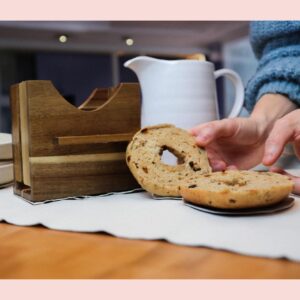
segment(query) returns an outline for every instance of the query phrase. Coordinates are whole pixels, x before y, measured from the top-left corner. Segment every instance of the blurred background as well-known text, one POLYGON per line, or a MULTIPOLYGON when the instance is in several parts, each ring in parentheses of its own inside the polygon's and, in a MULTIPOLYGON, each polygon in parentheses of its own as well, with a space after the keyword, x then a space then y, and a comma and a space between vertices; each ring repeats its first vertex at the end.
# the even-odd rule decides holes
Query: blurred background
MULTIPOLYGON (((248 22, 230 21, 88 21, 0 21, 0 132, 11 132, 11 120, 9 98, 10 85, 25 80, 51 80, 62 95, 75 106, 79 106, 96 87, 107 87, 116 85, 120 82, 136 82, 137 78, 132 71, 123 67, 123 63, 127 60, 138 55, 147 55, 159 58, 174 59, 193 53, 204 53, 209 61, 215 63, 216 69, 227 67, 237 71, 245 84, 254 73, 256 68, 256 61, 251 49, 248 36, 248 22)), ((217 87, 220 114, 223 118, 230 110, 232 101, 234 97, 231 83, 218 78, 217 87)), ((248 114, 245 110, 241 114, 248 114)))

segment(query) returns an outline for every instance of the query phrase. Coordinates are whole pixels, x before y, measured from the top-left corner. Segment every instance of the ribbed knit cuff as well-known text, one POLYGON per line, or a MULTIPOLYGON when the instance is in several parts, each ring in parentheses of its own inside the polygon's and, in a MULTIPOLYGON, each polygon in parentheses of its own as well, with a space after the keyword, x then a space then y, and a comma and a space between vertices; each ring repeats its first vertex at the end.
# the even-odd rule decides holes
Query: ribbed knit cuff
POLYGON ((265 94, 271 93, 272 94, 281 94, 288 97, 289 99, 299 106, 300 106, 300 85, 293 82, 278 81, 274 81, 272 82, 264 84, 261 88, 260 88, 256 98, 256 102, 265 94))
POLYGON ((277 94, 281 94, 287 96, 288 98, 299 106, 300 106, 300 56, 286 56, 281 57, 279 55, 276 57, 274 57, 265 64, 260 65, 255 75, 248 83, 245 93, 245 98, 246 106, 247 110, 252 111, 254 106, 261 96, 268 93, 277 94))

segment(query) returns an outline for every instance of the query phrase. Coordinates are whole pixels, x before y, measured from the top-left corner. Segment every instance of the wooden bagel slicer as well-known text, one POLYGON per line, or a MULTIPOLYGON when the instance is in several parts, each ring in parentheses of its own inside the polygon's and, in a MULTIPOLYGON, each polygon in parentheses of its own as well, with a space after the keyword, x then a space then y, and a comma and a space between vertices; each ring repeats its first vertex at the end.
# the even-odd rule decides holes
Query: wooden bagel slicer
POLYGON ((73 106, 63 98, 50 81, 35 80, 18 83, 12 86, 10 95, 12 114, 13 153, 14 161, 14 192, 19 195, 31 201, 41 201, 72 196, 89 195, 132 189, 138 187, 126 164, 125 153, 127 145, 136 131, 140 130, 140 89, 138 83, 123 83, 113 88, 98 88, 94 90, 89 98, 78 108, 73 106))

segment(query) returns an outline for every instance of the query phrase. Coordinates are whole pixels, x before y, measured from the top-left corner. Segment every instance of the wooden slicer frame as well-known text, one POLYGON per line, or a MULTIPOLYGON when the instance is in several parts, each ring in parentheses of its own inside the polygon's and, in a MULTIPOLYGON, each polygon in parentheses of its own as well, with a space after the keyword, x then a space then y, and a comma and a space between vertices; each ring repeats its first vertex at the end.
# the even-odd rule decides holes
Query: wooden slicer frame
POLYGON ((50 81, 34 80, 19 83, 12 86, 10 95, 12 112, 12 124, 14 167, 14 192, 19 195, 31 201, 41 201, 72 196, 99 194, 109 192, 127 190, 139 186, 126 166, 125 155, 126 148, 134 133, 140 129, 140 89, 138 83, 123 83, 113 88, 95 89, 87 100, 78 108, 73 106, 63 98, 50 81))

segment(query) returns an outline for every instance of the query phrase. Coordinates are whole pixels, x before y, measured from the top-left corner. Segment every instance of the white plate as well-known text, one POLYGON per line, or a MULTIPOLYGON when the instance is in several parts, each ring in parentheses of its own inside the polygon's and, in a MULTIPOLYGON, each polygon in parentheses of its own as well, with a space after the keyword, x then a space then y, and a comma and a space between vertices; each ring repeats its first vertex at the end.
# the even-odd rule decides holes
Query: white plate
POLYGON ((228 209, 224 209, 212 208, 193 204, 184 199, 184 204, 190 207, 198 210, 204 212, 212 214, 227 216, 240 216, 264 214, 270 214, 279 212, 287 209, 292 207, 294 204, 295 199, 291 197, 289 197, 276 204, 265 207, 258 208, 240 209, 232 210, 228 209))
POLYGON ((8 183, 12 181, 13 179, 13 163, 11 162, 1 162, 0 165, 0 185, 3 185, 8 183))
POLYGON ((4 133, 0 133, 0 160, 3 160, 12 159, 12 138, 11 134, 4 133))

